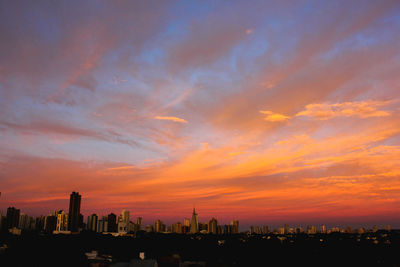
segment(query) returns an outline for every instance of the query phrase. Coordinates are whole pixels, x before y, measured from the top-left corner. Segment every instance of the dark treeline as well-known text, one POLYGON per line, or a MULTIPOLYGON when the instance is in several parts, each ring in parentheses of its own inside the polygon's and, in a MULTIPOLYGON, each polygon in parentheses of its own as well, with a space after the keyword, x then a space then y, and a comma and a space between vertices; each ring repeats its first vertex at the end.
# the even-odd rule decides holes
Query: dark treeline
POLYGON ((338 233, 309 235, 305 234, 289 235, 254 235, 250 236, 243 234, 221 236, 213 235, 202 235, 162 234, 139 232, 135 238, 127 236, 123 237, 117 237, 89 232, 85 232, 75 235, 46 235, 33 232, 26 232, 19 236, 14 235, 4 232, 0 235, 0 244, 7 244, 8 248, 0 254, 1 266, 88 266, 88 261, 84 253, 95 249, 101 254, 111 255, 114 262, 127 262, 131 259, 139 257, 139 252, 145 252, 146 258, 157 259, 160 267, 167 266, 180 266, 173 263, 159 260, 174 255, 179 255, 181 261, 201 261, 206 262, 208 266, 354 266, 400 266, 400 231, 379 231, 375 233, 355 234, 338 233))

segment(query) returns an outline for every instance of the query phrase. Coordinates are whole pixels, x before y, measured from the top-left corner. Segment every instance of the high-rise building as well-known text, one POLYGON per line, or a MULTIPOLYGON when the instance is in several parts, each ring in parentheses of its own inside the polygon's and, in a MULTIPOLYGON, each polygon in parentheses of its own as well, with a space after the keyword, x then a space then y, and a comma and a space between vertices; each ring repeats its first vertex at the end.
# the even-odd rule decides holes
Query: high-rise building
POLYGON ((195 209, 194 207, 193 209, 192 220, 191 222, 190 233, 198 233, 199 231, 198 218, 198 214, 196 214, 195 209))
POLYGON ((87 228, 88 230, 96 232, 97 230, 98 219, 98 215, 97 214, 93 214, 89 216, 88 215, 87 228))
POLYGON ((320 232, 322 233, 326 233, 327 229, 326 231, 326 227, 323 223, 320 228, 320 232))
POLYGON ((232 230, 232 234, 238 234, 239 232, 239 222, 238 220, 234 220, 231 222, 232 230))
POLYGON ((50 216, 46 216, 44 224, 44 229, 47 233, 51 233, 56 229, 57 223, 57 217, 53 215, 48 215, 50 216))
POLYGON ((72 232, 78 232, 80 227, 80 222, 79 224, 80 218, 80 213, 81 199, 81 195, 77 192, 72 192, 70 195, 69 211, 68 218, 68 229, 72 232))
POLYGON ((97 227, 97 232, 101 232, 100 233, 104 232, 108 232, 108 218, 107 216, 103 216, 102 218, 98 220, 97 227))
POLYGON ((162 227, 162 223, 163 224, 161 220, 156 220, 154 227, 154 231, 157 232, 161 232, 162 230, 161 231, 162 227))
POLYGON ((188 218, 184 218, 184 222, 183 226, 191 227, 190 226, 190 219, 188 218))
POLYGON ((290 227, 289 226, 288 224, 284 224, 284 234, 288 234, 289 232, 290 227))
POLYGON ((122 210, 121 215, 121 221, 127 224, 129 224, 130 220, 130 212, 126 210, 122 210))
POLYGON ((190 231, 190 219, 188 218, 184 218, 183 227, 182 226, 183 233, 189 233, 190 231))
POLYGON ((23 213, 20 214, 19 224, 18 228, 26 230, 30 229, 30 217, 27 215, 23 213))
POLYGON ((108 232, 117 232, 117 226, 116 219, 116 215, 112 213, 111 212, 108 216, 108 232))
POLYGON ((208 232, 213 234, 217 234, 218 232, 217 233, 218 229, 218 221, 214 218, 212 218, 209 222, 208 232))
POLYGON ((138 217, 136 221, 136 229, 134 230, 139 231, 140 231, 142 227, 142 217, 138 217))
POLYGON ((7 214, 6 219, 7 229, 13 228, 14 227, 18 227, 19 225, 20 214, 20 210, 13 207, 9 207, 7 210, 7 214))
POLYGON ((263 234, 268 234, 269 232, 269 227, 265 225, 263 227, 263 232, 262 230, 263 234))
POLYGON ((57 214, 57 220, 56 231, 67 231, 68 227, 68 214, 67 214, 62 210, 60 210, 57 214))
POLYGON ((45 222, 45 216, 40 216, 36 218, 35 221, 35 230, 39 231, 44 230, 45 222))
POLYGON ((79 214, 79 229, 85 229, 84 218, 83 214, 79 214))
POLYGON ((172 232, 175 233, 182 233, 182 223, 180 222, 176 222, 178 223, 172 224, 171 229, 172 232))

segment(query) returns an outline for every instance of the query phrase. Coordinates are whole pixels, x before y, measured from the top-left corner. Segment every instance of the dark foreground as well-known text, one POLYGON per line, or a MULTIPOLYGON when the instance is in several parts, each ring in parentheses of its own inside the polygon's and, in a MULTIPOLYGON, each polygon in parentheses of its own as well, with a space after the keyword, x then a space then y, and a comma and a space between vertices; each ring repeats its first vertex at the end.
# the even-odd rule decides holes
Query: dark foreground
POLYGON ((257 235, 249 236, 242 234, 225 236, 205 235, 190 235, 138 233, 137 237, 116 237, 88 232, 77 235, 47 235, 36 233, 24 233, 20 236, 16 236, 6 233, 0 235, 0 266, 111 266, 116 263, 128 262, 139 257, 139 252, 145 252, 146 258, 157 260, 158 266, 214 266, 400 266, 400 231, 379 231, 375 233, 355 234, 338 233, 309 235, 305 234, 287 235, 257 235), (85 253, 96 249, 100 255, 109 255, 113 263, 103 263, 99 260, 88 260, 85 253), (187 261, 199 263, 191 265, 187 261))

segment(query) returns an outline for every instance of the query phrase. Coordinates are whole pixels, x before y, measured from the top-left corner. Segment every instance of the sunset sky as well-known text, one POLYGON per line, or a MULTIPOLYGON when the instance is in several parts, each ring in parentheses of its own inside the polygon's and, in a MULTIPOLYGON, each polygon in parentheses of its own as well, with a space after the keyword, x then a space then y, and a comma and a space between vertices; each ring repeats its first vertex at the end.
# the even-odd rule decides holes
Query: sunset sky
POLYGON ((162 1, 0 1, 0 209, 4 215, 7 207, 14 206, 30 216, 47 215, 57 209, 68 210, 69 194, 78 190, 82 195, 82 213, 86 216, 92 213, 102 215, 128 208, 133 219, 141 215, 146 225, 158 218, 169 224, 190 216, 194 205, 202 223, 215 216, 222 224, 237 218, 242 225, 314 224, 339 225, 372 225, 400 227, 400 1, 381 1, 162 1))

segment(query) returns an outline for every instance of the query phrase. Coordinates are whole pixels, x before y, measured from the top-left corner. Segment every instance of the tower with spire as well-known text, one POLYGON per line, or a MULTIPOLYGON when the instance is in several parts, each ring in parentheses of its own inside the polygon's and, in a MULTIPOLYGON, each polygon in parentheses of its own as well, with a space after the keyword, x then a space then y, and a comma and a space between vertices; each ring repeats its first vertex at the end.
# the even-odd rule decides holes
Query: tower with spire
POLYGON ((198 218, 198 214, 196 214, 195 209, 194 207, 193 210, 193 211, 191 223, 190 233, 195 234, 193 233, 198 233, 199 229, 198 218))

